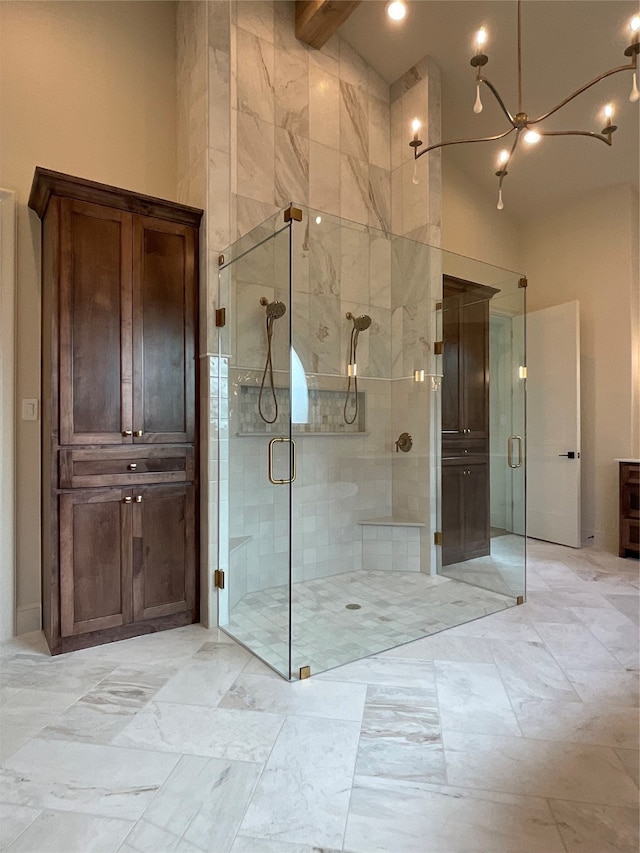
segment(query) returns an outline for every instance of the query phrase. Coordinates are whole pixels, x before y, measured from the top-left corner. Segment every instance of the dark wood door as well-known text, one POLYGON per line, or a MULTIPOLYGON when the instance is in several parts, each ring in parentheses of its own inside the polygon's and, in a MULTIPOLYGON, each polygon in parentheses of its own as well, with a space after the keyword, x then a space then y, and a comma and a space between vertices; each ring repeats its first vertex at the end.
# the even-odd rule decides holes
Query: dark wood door
POLYGON ((131 443, 131 390, 132 374, 131 351, 131 329, 132 215, 124 211, 71 199, 61 199, 60 289, 60 440, 65 445, 131 443))
POLYGON ((195 437, 196 373, 195 230, 187 226, 149 217, 135 217, 133 231, 133 365, 134 373, 133 420, 134 442, 149 443, 193 442, 195 437))
POLYGON ((486 555, 490 552, 489 485, 488 463, 483 461, 474 461, 458 458, 442 462, 442 531, 443 535, 442 556, 442 565, 444 566, 486 555))
POLYGON ((461 420, 467 438, 488 438, 489 416, 488 410, 489 400, 488 390, 489 386, 489 326, 488 299, 482 299, 463 305, 459 311, 462 368, 461 395, 461 420))
POLYGON ((450 296, 443 300, 443 379, 441 387, 442 432, 443 438, 455 438, 462 433, 463 426, 462 421, 462 361, 461 357, 462 349, 460 338, 460 300, 458 296, 450 296))
POLYGON ((446 566, 464 560, 464 499, 463 466, 455 461, 450 463, 443 461, 441 473, 442 515, 441 521, 443 538, 442 547, 442 565, 446 566))
POLYGON ((196 590, 195 530, 195 490, 193 484, 166 486, 160 485, 134 489, 133 518, 133 602, 134 622, 193 610, 195 606, 196 590))
POLYGON ((118 488, 78 490, 61 494, 59 500, 60 522, 60 610, 61 636, 65 637, 120 626, 132 621, 132 553, 131 549, 132 499, 130 490, 118 488))

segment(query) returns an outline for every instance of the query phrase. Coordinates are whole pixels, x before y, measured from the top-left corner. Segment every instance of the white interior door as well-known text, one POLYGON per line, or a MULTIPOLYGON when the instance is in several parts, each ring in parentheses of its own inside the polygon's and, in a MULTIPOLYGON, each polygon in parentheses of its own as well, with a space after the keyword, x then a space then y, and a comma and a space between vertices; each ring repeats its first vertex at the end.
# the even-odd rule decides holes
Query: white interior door
POLYGON ((580 456, 580 358, 579 303, 575 301, 527 314, 527 434, 528 438, 527 533, 531 537, 579 548, 581 543, 580 500, 581 461, 580 456))

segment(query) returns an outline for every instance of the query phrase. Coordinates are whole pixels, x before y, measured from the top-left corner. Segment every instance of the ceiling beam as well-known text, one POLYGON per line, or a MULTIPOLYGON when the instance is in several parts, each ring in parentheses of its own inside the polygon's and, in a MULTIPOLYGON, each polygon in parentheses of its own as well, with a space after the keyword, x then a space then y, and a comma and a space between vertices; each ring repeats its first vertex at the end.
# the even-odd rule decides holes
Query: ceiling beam
POLYGON ((361 0, 295 0, 295 33, 297 39, 317 49, 322 48, 329 39, 350 16, 360 4, 361 0))

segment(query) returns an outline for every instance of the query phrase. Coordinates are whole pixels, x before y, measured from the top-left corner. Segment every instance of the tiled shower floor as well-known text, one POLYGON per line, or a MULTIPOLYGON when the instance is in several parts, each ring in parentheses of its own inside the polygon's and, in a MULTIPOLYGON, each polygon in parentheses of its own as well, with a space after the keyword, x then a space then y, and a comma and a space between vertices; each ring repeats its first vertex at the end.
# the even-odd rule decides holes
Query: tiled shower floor
MULTIPOLYGON (((515 597, 439 576, 428 576, 419 572, 375 571, 360 570, 295 584, 292 588, 292 673, 296 674, 301 666, 310 666, 312 674, 352 661, 509 607, 515 604, 515 597), (348 609, 347 604, 360 604, 359 609, 348 609)), ((224 630, 283 674, 288 671, 288 586, 274 588, 247 594, 233 609, 224 630)))

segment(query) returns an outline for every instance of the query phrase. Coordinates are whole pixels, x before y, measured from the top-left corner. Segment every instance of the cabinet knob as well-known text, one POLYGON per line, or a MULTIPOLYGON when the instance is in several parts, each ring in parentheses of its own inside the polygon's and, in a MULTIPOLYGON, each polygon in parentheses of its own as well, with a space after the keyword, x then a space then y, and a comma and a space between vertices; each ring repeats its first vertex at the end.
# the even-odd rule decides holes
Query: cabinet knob
POLYGON ((126 496, 128 497, 125 497, 123 502, 126 504, 128 504, 132 503, 132 497, 130 496, 126 496))
POLYGON ((128 469, 132 471, 137 469, 137 463, 131 463, 128 465, 128 469))
POLYGON ((137 495, 135 498, 135 502, 137 503, 141 503, 142 501, 142 497, 141 495, 137 495))
POLYGON ((142 437, 144 433, 143 434, 143 430, 136 430, 134 434, 137 437, 142 437))
POLYGON ((131 436, 132 436, 132 430, 124 430, 122 434, 126 437, 131 436))

